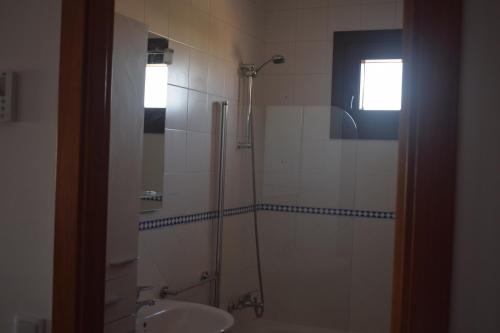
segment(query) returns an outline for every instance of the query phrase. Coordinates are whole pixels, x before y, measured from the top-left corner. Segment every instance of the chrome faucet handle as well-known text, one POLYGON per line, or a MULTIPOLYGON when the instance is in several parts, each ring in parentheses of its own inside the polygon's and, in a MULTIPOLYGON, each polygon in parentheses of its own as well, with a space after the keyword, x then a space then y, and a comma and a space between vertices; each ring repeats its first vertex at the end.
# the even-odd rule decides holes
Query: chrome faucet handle
POLYGON ((136 292, 137 298, 137 299, 139 298, 141 293, 145 291, 150 291, 154 289, 154 286, 137 286, 136 292))

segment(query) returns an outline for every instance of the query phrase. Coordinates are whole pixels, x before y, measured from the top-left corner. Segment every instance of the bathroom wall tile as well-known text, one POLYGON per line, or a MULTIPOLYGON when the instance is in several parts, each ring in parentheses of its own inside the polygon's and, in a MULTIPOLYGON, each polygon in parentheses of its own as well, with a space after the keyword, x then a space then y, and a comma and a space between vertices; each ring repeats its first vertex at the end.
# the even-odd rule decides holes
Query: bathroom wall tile
POLYGON ((357 5, 363 2, 374 1, 385 1, 383 0, 330 0, 330 6, 347 5, 357 5))
POLYGON ((137 20, 141 22, 145 22, 145 0, 116 0, 115 5, 115 11, 118 13, 131 18, 137 20))
POLYGON ((263 34, 263 25, 265 22, 265 17, 263 7, 259 5, 256 1, 250 0, 243 0, 243 14, 242 21, 239 26, 244 32, 254 37, 256 37, 260 40, 262 40, 263 34))
POLYGON ((391 3, 361 4, 361 24, 362 28, 366 30, 377 29, 388 29, 395 28, 396 24, 396 9, 397 3, 393 2, 391 3))
POLYGON ((296 9, 297 7, 297 0, 264 0, 265 4, 265 8, 267 11, 278 10, 296 9))
POLYGON ((318 40, 323 41, 327 39, 327 33, 328 13, 322 8, 314 8, 310 9, 303 9, 298 11, 297 24, 297 41, 313 41, 318 40))
POLYGON ((188 87, 189 79, 189 65, 190 51, 189 47, 174 41, 170 41, 169 45, 174 51, 173 63, 169 67, 169 84, 171 84, 184 87, 188 87))
POLYGON ((211 94, 219 96, 224 96, 225 80, 226 63, 222 60, 218 58, 214 57, 210 57, 208 67, 208 77, 207 81, 208 91, 211 94))
POLYGON ((194 8, 192 8, 191 15, 190 19, 191 19, 190 27, 191 31, 190 38, 190 45, 204 52, 208 52, 210 47, 210 15, 205 11, 194 8))
POLYGON ((210 26, 210 37, 211 35, 210 44, 210 53, 215 56, 224 59, 230 59, 232 52, 232 43, 230 33, 230 26, 226 23, 219 19, 212 16, 210 26))
POLYGON ((327 166, 324 159, 326 154, 327 147, 327 140, 304 140, 300 143, 302 144, 301 153, 301 173, 304 174, 313 173, 317 173, 326 174, 327 166))
POLYGON ((186 168, 186 149, 187 135, 186 131, 176 130, 166 130, 165 165, 165 172, 170 173, 185 172, 186 168))
POLYGON ((294 76, 288 75, 268 75, 262 83, 263 87, 264 95, 264 103, 267 105, 290 105, 294 103, 294 88, 293 84, 294 76))
POLYGON ((163 206, 161 210, 161 216, 170 217, 179 216, 192 213, 192 209, 189 204, 189 197, 187 196, 186 185, 190 179, 190 175, 183 173, 167 173, 164 177, 164 199, 163 206))
MULTIPOLYGON (((252 188, 251 177, 249 177, 249 168, 247 167, 245 171, 244 168, 231 168, 226 171, 226 199, 225 203, 227 207, 240 207, 247 206, 252 204, 252 188)), ((247 156, 246 161, 249 160, 247 156)), ((247 165, 250 163, 246 163, 247 165)))
POLYGON ((166 115, 166 128, 170 129, 187 130, 188 93, 187 89, 171 85, 168 85, 168 99, 166 115))
POLYGON ((338 218, 326 216, 306 216, 300 215, 297 219, 296 248, 296 260, 298 268, 297 273, 292 276, 296 286, 294 296, 295 300, 293 308, 293 323, 304 325, 336 329, 340 331, 348 330, 349 326, 350 311, 349 306, 350 302, 351 266, 351 248, 343 249, 338 247, 344 238, 352 238, 352 231, 341 228, 338 218), (317 272, 317 274, 309 274, 309 272, 317 272), (308 286, 308 288, 300 288, 300 286, 308 286))
POLYGON ((210 4, 211 0, 191 0, 193 7, 204 11, 208 13, 210 13, 210 4))
POLYGON ((296 37, 297 29, 297 11, 273 11, 268 14, 269 16, 267 20, 266 26, 265 39, 266 42, 281 42, 294 41, 296 37))
POLYGON ((265 170, 276 172, 278 171, 295 173, 299 171, 300 163, 302 123, 302 109, 298 107, 268 107, 266 111, 266 132, 265 161, 265 170))
POLYGON ((212 169, 212 165, 214 157, 213 150, 214 149, 213 144, 214 143, 212 135, 210 134, 194 132, 188 132, 187 137, 187 168, 189 172, 210 172, 212 169))
POLYGON ((189 82, 189 88, 204 92, 208 91, 207 90, 208 70, 208 63, 209 59, 207 54, 193 49, 191 49, 190 52, 189 82))
POLYGON ((138 262, 138 285, 143 286, 154 286, 154 290, 142 292, 140 300, 152 299, 157 298, 161 290, 161 287, 167 285, 167 282, 159 270, 156 264, 148 250, 146 248, 145 243, 140 241, 143 237, 141 234, 139 237, 139 251, 138 255, 140 259, 138 262))
POLYGON ((398 29, 403 29, 404 19, 404 2, 400 1, 401 2, 397 2, 396 9, 395 28, 398 29))
POLYGON ((299 204, 304 206, 325 207, 343 207, 341 204, 343 174, 341 145, 328 140, 305 140, 302 145, 302 156, 300 188, 299 204))
POLYGON ((325 8, 329 6, 330 5, 330 1, 328 0, 297 0, 297 8, 315 8, 320 7, 325 8))
POLYGON ((205 133, 212 133, 213 131, 212 122, 213 124, 213 114, 212 109, 208 105, 208 98, 207 94, 191 90, 189 91, 188 108, 188 130, 193 131, 205 133))
POLYGON ((177 42, 186 43, 186 44, 190 42, 191 34, 191 20, 192 6, 190 1, 182 0, 169 0, 169 10, 171 14, 169 18, 169 29, 170 37, 177 42))
POLYGON ((353 251, 351 310, 351 330, 358 332, 388 332, 390 324, 390 313, 392 289, 392 269, 394 234, 394 221, 386 221, 379 223, 366 219, 355 219, 353 251))
POLYGON ((304 109, 303 123, 304 121, 303 130, 303 139, 309 139, 328 140, 330 137, 330 125, 331 111, 329 106, 305 106, 304 109))
MULTIPOLYGON (((243 4, 248 0, 226 0, 227 20, 227 22, 233 26, 239 28, 237 29, 242 29, 243 27, 243 18, 246 14, 244 12, 245 8, 243 4)), ((219 0, 215 0, 213 1, 217 1, 219 0)))
POLYGON ((331 42, 298 42, 296 45, 296 67, 295 72, 298 74, 331 74, 331 69, 333 46, 331 42))
POLYGON ((307 139, 302 142, 301 172, 303 179, 307 179, 307 182, 303 182, 301 185, 303 189, 311 190, 316 189, 326 190, 334 188, 339 188, 339 180, 342 176, 342 167, 341 163, 345 153, 344 154, 341 141, 325 140, 307 140, 307 139), (319 177, 323 177, 323 183, 319 182, 319 177), (318 176, 318 179, 313 178, 314 175, 318 176))
MULTIPOLYGON (((301 206, 314 207, 341 207, 341 198, 342 194, 337 188, 329 186, 331 187, 323 190, 321 189, 308 190, 301 188, 300 193, 297 200, 297 204, 301 206)), ((327 179, 324 175, 320 174, 315 174, 307 175, 303 174, 301 181, 309 181, 312 179, 313 182, 321 182, 335 186, 331 180, 327 179)))
MULTIPOLYGON (((166 285, 173 289, 179 289, 185 287, 187 283, 198 281, 203 271, 210 271, 211 253, 211 240, 210 223, 196 223, 177 226, 175 229, 165 229, 156 231, 144 232, 140 233, 140 242, 145 250, 143 250, 156 265, 166 285), (183 261, 178 259, 183 257, 183 261)), ((204 303, 208 303, 208 300, 205 288, 198 288, 179 297, 180 300, 187 299, 204 303)))
POLYGON ((332 140, 340 145, 340 152, 339 156, 340 162, 340 186, 339 191, 340 195, 339 200, 339 206, 348 209, 355 209, 357 190, 356 186, 357 184, 357 169, 358 147, 359 141, 355 140, 332 140))
POLYGON ((253 223, 251 214, 242 215, 229 217, 225 220, 223 248, 222 253, 224 260, 224 264, 222 267, 222 277, 221 299, 223 304, 226 305, 231 302, 236 302, 245 293, 258 289, 256 258, 253 223))
POLYGON ((240 82, 240 69, 238 64, 233 62, 226 62, 226 68, 224 73, 225 75, 225 80, 224 92, 223 96, 230 99, 235 101, 239 100, 240 82))
POLYGON ((356 197, 356 207, 360 209, 368 209, 388 211, 392 211, 395 209, 396 199, 397 170, 398 146, 397 141, 368 141, 358 143, 357 168, 356 197))
POLYGON ((169 0, 145 0, 145 21, 148 26, 150 31, 165 37, 169 36, 169 0))
POLYGON ((291 172, 287 173, 283 172, 275 172, 266 170, 263 177, 262 200, 267 203, 288 205, 286 204, 294 205, 298 203, 300 192, 300 174, 297 172, 291 172))
POLYGON ((329 29, 330 37, 333 37, 333 32, 338 31, 342 31, 361 30, 361 9, 359 5, 344 5, 338 6, 331 7, 330 11, 329 24, 329 29))
POLYGON ((241 29, 230 26, 231 46, 231 52, 229 60, 239 63, 252 63, 258 61, 258 54, 260 57, 261 46, 255 47, 260 43, 258 39, 246 33, 241 29))
POLYGON ((293 214, 284 214, 273 212, 261 212, 260 216, 262 220, 261 226, 262 246, 263 256, 267 270, 266 275, 271 275, 278 274, 285 271, 291 272, 295 267, 296 262, 293 254, 296 249, 297 227, 297 222, 298 216, 293 214), (277 269, 276 265, 283 266, 283 269, 277 269))
POLYGON ((211 0, 211 5, 212 15, 218 19, 223 21, 228 22, 230 13, 230 0, 211 0))
POLYGON ((187 183, 186 196, 189 201, 190 211, 193 213, 200 213, 216 210, 216 188, 217 190, 215 174, 209 173, 196 173, 190 175, 190 179, 187 183))
POLYGON ((330 105, 331 99, 331 75, 301 75, 294 77, 294 85, 293 89, 294 99, 294 103, 299 105, 320 106, 325 106, 330 105))

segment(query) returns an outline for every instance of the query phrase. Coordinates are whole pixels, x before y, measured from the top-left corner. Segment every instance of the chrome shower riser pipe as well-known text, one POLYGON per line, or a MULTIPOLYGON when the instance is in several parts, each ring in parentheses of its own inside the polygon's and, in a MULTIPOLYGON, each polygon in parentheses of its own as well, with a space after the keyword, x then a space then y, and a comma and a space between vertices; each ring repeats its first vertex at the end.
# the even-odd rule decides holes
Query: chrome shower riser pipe
POLYGON ((249 67, 242 67, 242 71, 244 76, 248 79, 248 103, 246 111, 246 124, 245 135, 246 139, 245 142, 238 142, 238 148, 243 149, 247 149, 252 147, 251 136, 251 120, 253 112, 253 80, 254 78, 252 70, 255 71, 253 64, 249 67))
POLYGON ((222 257, 223 233, 225 204, 224 206, 225 194, 225 178, 226 156, 227 126, 227 113, 229 104, 228 100, 221 103, 220 130, 219 155, 218 193, 218 216, 216 224, 216 242, 215 265, 215 275, 213 295, 211 303, 216 307, 220 307, 221 285, 222 257))

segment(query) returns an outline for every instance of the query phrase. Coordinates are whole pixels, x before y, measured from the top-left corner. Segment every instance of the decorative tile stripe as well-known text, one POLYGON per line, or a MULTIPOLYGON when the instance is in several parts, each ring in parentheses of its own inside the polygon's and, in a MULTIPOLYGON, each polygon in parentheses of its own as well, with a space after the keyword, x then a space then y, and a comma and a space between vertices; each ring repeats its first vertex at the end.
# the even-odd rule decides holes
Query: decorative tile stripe
MULTIPOLYGON (((249 206, 227 209, 225 211, 224 216, 233 216, 250 213, 255 210, 260 211, 267 211, 293 213, 336 216, 369 218, 380 219, 395 219, 395 212, 389 212, 343 209, 307 207, 283 205, 265 204, 259 204, 256 206, 249 206)), ((162 218, 152 220, 142 221, 139 224, 139 230, 142 231, 158 229, 170 227, 183 224, 187 224, 216 219, 218 216, 218 212, 208 212, 181 216, 162 218)))
POLYGON ((163 197, 160 193, 160 195, 150 196, 145 196, 141 197, 141 200, 146 201, 163 201, 163 197))
POLYGON ((387 219, 395 219, 395 213, 393 212, 374 211, 362 210, 345 209, 325 208, 309 207, 295 206, 284 205, 264 204, 259 204, 258 210, 304 214, 326 215, 335 216, 360 217, 366 218, 387 219))
MULTIPOLYGON (((201 213, 182 216, 162 218, 156 219, 155 220, 141 221, 139 224, 139 230, 141 231, 157 229, 169 227, 182 224, 186 224, 210 220, 218 218, 219 215, 217 211, 201 213)), ((236 208, 226 209, 223 216, 232 216, 244 214, 254 211, 255 207, 253 206, 240 207, 236 208)))

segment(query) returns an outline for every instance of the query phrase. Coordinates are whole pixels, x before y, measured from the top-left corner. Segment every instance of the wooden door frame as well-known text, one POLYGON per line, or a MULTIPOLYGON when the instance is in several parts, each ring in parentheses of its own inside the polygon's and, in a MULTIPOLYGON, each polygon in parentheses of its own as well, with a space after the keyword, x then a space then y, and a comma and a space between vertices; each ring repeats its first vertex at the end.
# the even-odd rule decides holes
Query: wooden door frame
MULTIPOLYGON (((401 121, 399 170, 392 316, 392 333, 448 333, 454 211, 459 71, 462 0, 406 0, 404 32, 405 50, 405 65, 404 111, 401 121)), ((106 243, 111 66, 112 61, 114 0, 62 0, 62 12, 56 204, 53 303, 53 333, 98 333, 103 331, 106 243)))
POLYGON ((449 317, 453 247, 453 227, 454 223, 456 168, 461 42, 462 0, 405 0, 404 45, 405 72, 404 76, 403 109, 401 120, 396 233, 393 288, 392 333, 445 333, 449 331, 449 317))
POLYGON ((108 177, 110 118, 110 99, 114 9, 114 0, 62 0, 62 8, 58 134, 54 259, 53 308, 53 333, 98 333, 103 331, 104 311, 108 177))

